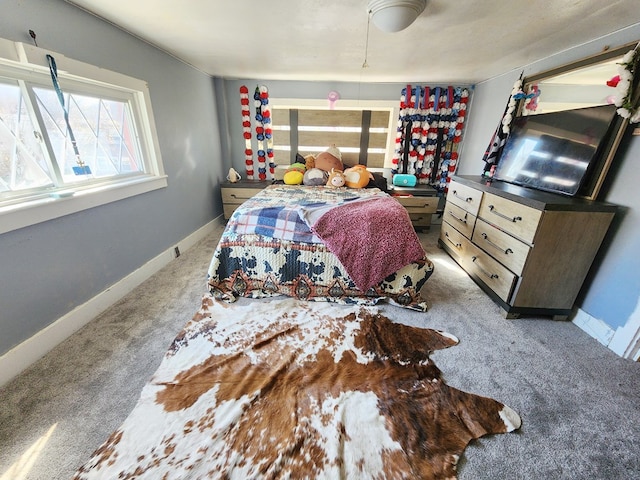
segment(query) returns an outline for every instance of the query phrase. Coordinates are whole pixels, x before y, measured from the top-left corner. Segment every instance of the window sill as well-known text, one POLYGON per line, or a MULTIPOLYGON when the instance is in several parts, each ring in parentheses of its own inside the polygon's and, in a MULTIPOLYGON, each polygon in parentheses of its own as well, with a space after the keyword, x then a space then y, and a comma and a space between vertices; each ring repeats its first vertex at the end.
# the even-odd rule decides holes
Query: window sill
POLYGON ((63 216, 99 206, 162 188, 168 185, 167 176, 157 176, 151 177, 147 176, 116 184, 108 184, 77 191, 68 196, 49 196, 6 206, 0 207, 0 234, 8 232, 63 216))

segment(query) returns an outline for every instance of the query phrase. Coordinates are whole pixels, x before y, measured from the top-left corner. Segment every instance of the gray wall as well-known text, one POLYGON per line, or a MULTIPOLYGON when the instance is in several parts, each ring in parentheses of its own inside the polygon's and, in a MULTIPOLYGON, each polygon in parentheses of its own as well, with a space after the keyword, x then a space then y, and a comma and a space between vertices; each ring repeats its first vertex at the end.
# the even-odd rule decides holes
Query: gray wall
MULTIPOLYGON (((591 316, 604 322, 614 330, 640 314, 637 310, 640 297, 640 192, 640 136, 632 136, 630 127, 607 179, 607 187, 603 200, 619 205, 622 211, 615 221, 593 266, 588 281, 582 290, 578 306, 591 316)), ((482 157, 503 112, 514 82, 521 73, 518 69, 477 85, 474 92, 469 121, 465 134, 465 148, 460 161, 459 174, 480 174, 482 170, 482 157)), ((524 77, 601 52, 607 46, 615 47, 640 40, 640 24, 631 27, 524 67, 524 77)))
MULTIPOLYGON (((215 80, 112 26, 60 0, 4 0, 0 17, 0 37, 31 44, 28 29, 36 31, 38 45, 69 57, 148 81, 164 167, 169 187, 0 235, 0 355, 107 288, 216 217, 222 211, 218 183, 226 175, 222 159, 215 80)), ((203 268, 203 292, 206 272, 206 264, 203 268)))
MULTIPOLYGON (((340 95, 337 105, 344 100, 356 101, 379 100, 390 101, 399 103, 401 90, 406 87, 407 83, 377 83, 317 82, 266 81, 251 79, 242 80, 228 80, 224 81, 227 100, 226 119, 228 119, 227 134, 229 138, 233 139, 229 153, 235 169, 241 173, 245 171, 244 142, 242 135, 242 121, 240 104, 239 89, 241 85, 246 85, 249 89, 252 116, 254 109, 253 104, 253 95, 256 85, 264 85, 268 87, 270 98, 325 99, 331 91, 337 91, 340 95)), ((435 84, 425 81, 419 85, 438 86, 448 86, 442 83, 435 84)), ((455 86, 466 87, 470 86, 456 84, 455 86)), ((255 151, 255 138, 253 138, 253 146, 255 151)))

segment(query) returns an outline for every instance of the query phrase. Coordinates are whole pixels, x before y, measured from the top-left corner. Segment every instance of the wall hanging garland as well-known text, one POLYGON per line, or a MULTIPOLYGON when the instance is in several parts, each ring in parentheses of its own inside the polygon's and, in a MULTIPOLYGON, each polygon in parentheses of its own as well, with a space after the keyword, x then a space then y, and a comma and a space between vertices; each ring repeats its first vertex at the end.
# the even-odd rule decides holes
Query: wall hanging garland
POLYGON ((248 89, 244 84, 240 88, 240 95, 242 119, 243 135, 245 143, 245 166, 247 177, 250 180, 254 179, 253 154, 251 140, 252 136, 251 129, 251 122, 248 89))
POLYGON ((640 42, 634 49, 626 53, 619 64, 618 70, 619 74, 607 82, 607 85, 617 88, 612 102, 618 107, 617 112, 621 117, 628 118, 631 124, 640 122, 640 92, 638 89, 640 82, 640 76, 637 71, 640 65, 640 42))
POLYGON ((276 166, 273 160, 273 140, 271 120, 271 113, 269 105, 269 99, 267 86, 261 85, 256 86, 254 94, 254 103, 256 111, 255 119, 256 123, 257 155, 258 159, 258 179, 266 180, 268 171, 270 180, 274 178, 275 168, 276 166))
POLYGON ((461 140, 469 95, 468 89, 460 87, 426 87, 408 85, 401 91, 400 106, 396 137, 396 146, 392 162, 392 174, 401 173, 416 175, 419 184, 429 184, 440 191, 446 191, 450 177, 457 170, 458 154, 458 147, 461 140))
MULTIPOLYGON (((268 91, 267 87, 259 84, 254 91, 255 121, 255 130, 257 146, 258 169, 257 176, 259 180, 274 179, 276 166, 274 162, 273 137, 268 91)), ((247 179, 252 180, 256 178, 252 144, 252 131, 249 92, 247 86, 243 85, 239 88, 242 118, 243 136, 245 143, 245 164, 247 179)))

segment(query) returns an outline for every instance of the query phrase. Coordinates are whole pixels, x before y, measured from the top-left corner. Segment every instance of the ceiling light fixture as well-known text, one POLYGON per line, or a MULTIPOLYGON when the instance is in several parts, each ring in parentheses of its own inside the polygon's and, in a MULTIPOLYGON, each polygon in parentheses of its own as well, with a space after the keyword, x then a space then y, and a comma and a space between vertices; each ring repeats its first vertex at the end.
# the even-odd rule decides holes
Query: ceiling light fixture
POLYGON ((427 0, 368 0, 367 9, 371 16, 372 21, 376 27, 385 32, 398 32, 405 29, 413 23, 424 10, 426 6, 427 0))

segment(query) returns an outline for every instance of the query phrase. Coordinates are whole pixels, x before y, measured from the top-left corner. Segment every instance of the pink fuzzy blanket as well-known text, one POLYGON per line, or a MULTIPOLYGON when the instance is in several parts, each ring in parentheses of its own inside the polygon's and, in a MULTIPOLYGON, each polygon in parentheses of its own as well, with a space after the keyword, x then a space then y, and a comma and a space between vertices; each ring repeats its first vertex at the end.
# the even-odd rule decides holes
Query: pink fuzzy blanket
POLYGON ((312 214, 306 218, 312 220, 311 229, 339 259, 358 288, 364 292, 404 266, 424 258, 425 253, 416 234, 407 212, 399 202, 391 197, 376 197, 352 202, 328 209, 316 221, 312 214))

